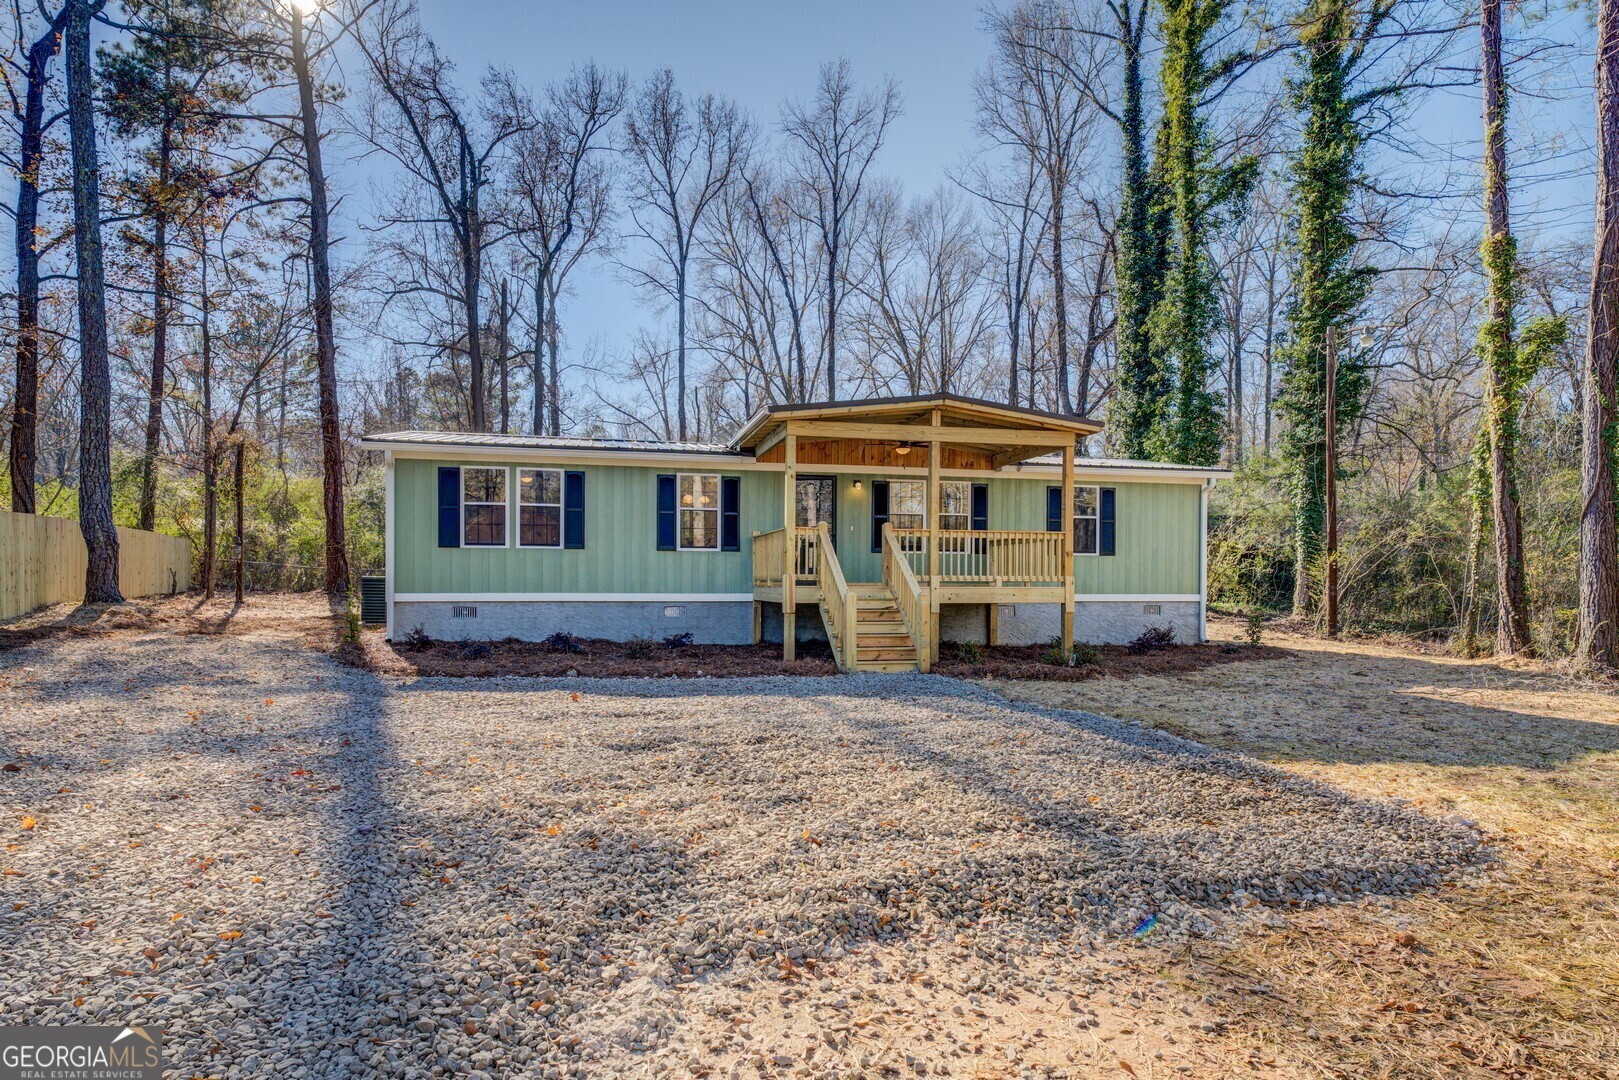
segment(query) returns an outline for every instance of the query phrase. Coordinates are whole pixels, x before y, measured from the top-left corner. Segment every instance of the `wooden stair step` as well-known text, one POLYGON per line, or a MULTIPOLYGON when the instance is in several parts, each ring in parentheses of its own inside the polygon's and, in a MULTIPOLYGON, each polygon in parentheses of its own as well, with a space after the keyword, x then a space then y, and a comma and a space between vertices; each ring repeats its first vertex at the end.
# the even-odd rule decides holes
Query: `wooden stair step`
POLYGON ((857 662, 863 665, 868 661, 905 661, 915 663, 916 657, 914 649, 866 648, 858 648, 857 653, 857 662))
POLYGON ((918 671, 915 661, 912 661, 900 661, 860 662, 858 670, 867 673, 906 673, 918 671))
POLYGON ((914 648, 914 644, 907 634, 862 634, 857 635, 857 648, 914 648))

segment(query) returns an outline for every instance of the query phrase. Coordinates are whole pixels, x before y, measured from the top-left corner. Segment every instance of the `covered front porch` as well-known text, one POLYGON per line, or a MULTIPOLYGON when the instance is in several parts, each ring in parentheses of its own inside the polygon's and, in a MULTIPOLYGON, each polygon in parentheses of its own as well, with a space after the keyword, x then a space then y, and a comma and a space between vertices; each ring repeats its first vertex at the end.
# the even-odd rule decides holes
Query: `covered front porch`
POLYGON ((1097 422, 946 395, 858 404, 819 404, 773 407, 750 422, 738 441, 760 461, 784 465, 782 527, 752 535, 755 639, 760 639, 764 603, 781 604, 784 660, 794 659, 798 617, 807 604, 818 611, 843 670, 930 670, 939 653, 941 607, 956 604, 986 604, 989 639, 995 641, 997 605, 1008 603, 1060 604, 1063 649, 1072 647, 1074 619, 1074 477, 1076 440, 1101 430, 1097 422), (1067 526, 1042 531, 989 529, 978 480, 1053 453, 1061 462, 1060 504, 1050 514, 1067 526), (869 479, 870 548, 857 525, 838 526, 835 509, 818 496, 823 482, 852 475, 855 493, 869 479))

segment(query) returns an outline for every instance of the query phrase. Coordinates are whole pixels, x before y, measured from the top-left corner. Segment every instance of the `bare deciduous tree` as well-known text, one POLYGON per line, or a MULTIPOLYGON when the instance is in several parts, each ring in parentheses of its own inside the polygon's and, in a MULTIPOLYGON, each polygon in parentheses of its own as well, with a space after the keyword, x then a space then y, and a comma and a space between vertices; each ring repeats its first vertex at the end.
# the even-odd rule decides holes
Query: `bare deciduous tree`
POLYGON ((483 199, 497 181, 497 169, 508 142, 536 124, 532 109, 509 72, 491 70, 482 78, 480 100, 471 105, 455 82, 455 66, 442 55, 418 22, 413 0, 400 0, 379 8, 369 28, 356 38, 368 61, 378 93, 367 103, 365 136, 368 142, 400 165, 404 177, 393 205, 383 215, 384 225, 428 223, 452 237, 458 272, 455 288, 472 382, 470 425, 474 431, 488 431, 481 297, 485 256, 510 230, 490 217, 483 199))
POLYGON ((692 256, 710 211, 723 197, 730 180, 746 158, 752 130, 734 103, 707 93, 690 104, 676 86, 672 70, 664 67, 649 79, 631 107, 627 122, 627 152, 630 158, 630 212, 635 231, 656 252, 649 265, 628 268, 638 285, 674 306, 676 318, 675 340, 676 432, 681 440, 688 438, 686 386, 688 370, 687 316, 692 256))
POLYGON ((603 153, 609 148, 605 132, 626 105, 627 79, 589 64, 547 90, 547 105, 537 124, 514 141, 510 188, 517 242, 532 262, 534 311, 532 346, 533 430, 536 435, 546 430, 548 403, 550 434, 561 434, 557 300, 569 274, 582 258, 602 243, 610 213, 610 183, 603 153))
POLYGON ((792 102, 782 109, 781 129, 798 151, 793 157, 797 180, 811 196, 802 202, 819 234, 822 249, 824 318, 822 342, 828 401, 838 398, 838 319, 843 301, 846 247, 854 240, 866 176, 886 137, 888 126, 901 113, 902 103, 897 84, 890 77, 875 89, 862 92, 855 87, 847 58, 822 66, 815 93, 808 102, 792 102))

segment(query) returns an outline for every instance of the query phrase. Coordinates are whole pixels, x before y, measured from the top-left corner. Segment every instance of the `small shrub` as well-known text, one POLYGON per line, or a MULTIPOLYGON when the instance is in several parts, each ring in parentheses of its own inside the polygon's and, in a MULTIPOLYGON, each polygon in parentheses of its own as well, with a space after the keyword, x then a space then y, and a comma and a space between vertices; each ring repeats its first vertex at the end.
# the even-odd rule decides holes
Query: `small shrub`
POLYGON ((637 636, 629 639, 626 643, 625 654, 626 658, 638 660, 651 658, 657 654, 658 642, 647 636, 637 636))
POLYGON ((1258 609, 1249 609, 1244 616, 1244 637, 1250 646, 1258 646, 1262 644, 1264 628, 1264 613, 1258 609))
POLYGON ((1092 665, 1098 662, 1099 652, 1095 646, 1083 643, 1075 643, 1067 653, 1063 651, 1060 638, 1055 637, 1049 642, 1043 657, 1044 662, 1054 666, 1077 667, 1092 665))
POLYGON ((663 648, 667 650, 676 650, 693 644, 693 634, 689 632, 684 632, 663 636, 661 643, 663 648))
POLYGON ((968 665, 979 666, 985 664, 988 658, 987 648, 982 643, 967 641, 956 643, 955 652, 958 660, 968 665))
POLYGON ((545 639, 540 643, 549 651, 555 653, 577 653, 582 651, 583 645, 577 637, 567 631, 557 631, 545 639))
POLYGON ((351 598, 349 605, 345 613, 345 625, 343 640, 345 644, 358 644, 361 630, 361 614, 356 601, 351 598))
POLYGON ((421 652, 433 646, 433 639, 426 633, 421 625, 417 625, 406 634, 403 640, 403 645, 406 650, 412 652, 421 652))
POLYGON ((485 641, 471 641, 463 638, 459 645, 459 655, 462 660, 475 660, 487 658, 491 653, 491 645, 485 641))
POLYGON ((1171 624, 1157 627, 1150 627, 1129 643, 1128 648, 1132 654, 1147 654, 1175 643, 1175 630, 1171 624))

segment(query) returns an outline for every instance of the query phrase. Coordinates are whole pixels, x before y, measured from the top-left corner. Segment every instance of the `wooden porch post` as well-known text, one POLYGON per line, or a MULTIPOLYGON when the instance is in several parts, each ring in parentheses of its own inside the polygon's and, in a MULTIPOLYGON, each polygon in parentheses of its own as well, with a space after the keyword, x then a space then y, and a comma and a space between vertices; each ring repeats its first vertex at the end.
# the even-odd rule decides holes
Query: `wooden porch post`
MULTIPOLYGON (((929 599, 931 635, 928 645, 932 663, 938 663, 940 642, 939 594, 940 580, 940 456, 941 444, 936 437, 928 443, 928 474, 926 504, 929 528, 929 562, 930 594, 929 599)), ((941 411, 936 406, 931 412, 931 427, 936 430, 941 426, 941 411)))
POLYGON ((1061 494, 1065 583, 1061 628, 1062 647, 1065 657, 1070 655, 1073 646, 1075 603, 1073 520, 1074 514, 1074 446, 1071 440, 1062 448, 1062 490, 1061 494))
POLYGON ((793 662, 796 657, 796 558, 797 554, 796 525, 796 435, 792 433, 791 421, 787 421, 788 432, 785 438, 784 521, 784 537, 785 551, 782 590, 783 636, 783 662, 793 662))

